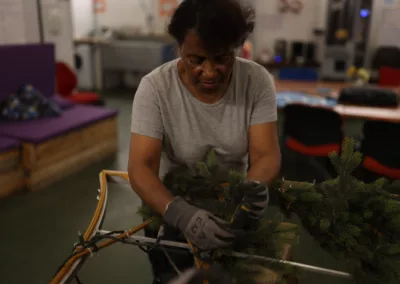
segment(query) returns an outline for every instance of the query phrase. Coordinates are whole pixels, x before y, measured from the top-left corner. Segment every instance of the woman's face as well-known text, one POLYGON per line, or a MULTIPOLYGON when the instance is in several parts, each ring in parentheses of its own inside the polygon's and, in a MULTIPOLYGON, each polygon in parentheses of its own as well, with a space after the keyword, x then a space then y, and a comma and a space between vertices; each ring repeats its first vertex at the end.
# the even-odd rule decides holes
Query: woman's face
POLYGON ((211 53, 207 51, 201 39, 196 34, 194 31, 189 31, 186 36, 184 41, 180 49, 182 61, 190 83, 196 89, 202 94, 209 95, 216 95, 224 92, 229 84, 235 58, 235 50, 232 48, 221 49, 211 53))

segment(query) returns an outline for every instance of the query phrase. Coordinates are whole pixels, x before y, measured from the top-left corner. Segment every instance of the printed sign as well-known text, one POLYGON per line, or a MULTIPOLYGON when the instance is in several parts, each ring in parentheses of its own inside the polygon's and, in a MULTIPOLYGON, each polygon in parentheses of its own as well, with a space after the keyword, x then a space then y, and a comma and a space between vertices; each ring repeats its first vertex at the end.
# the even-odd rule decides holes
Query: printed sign
POLYGON ((159 15, 162 16, 172 16, 172 15, 178 4, 177 0, 159 0, 159 15))
POLYGON ((102 13, 106 12, 106 0, 94 0, 94 13, 102 13))

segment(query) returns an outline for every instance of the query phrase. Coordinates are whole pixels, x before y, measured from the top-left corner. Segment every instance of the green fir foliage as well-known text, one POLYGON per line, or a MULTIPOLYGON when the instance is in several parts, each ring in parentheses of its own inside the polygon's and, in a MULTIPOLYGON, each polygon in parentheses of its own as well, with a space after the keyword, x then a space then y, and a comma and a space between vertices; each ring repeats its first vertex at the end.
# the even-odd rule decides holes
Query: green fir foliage
MULTIPOLYGON (((230 256, 233 251, 273 258, 281 259, 285 245, 297 245, 299 235, 298 226, 294 224, 282 222, 282 217, 279 215, 272 220, 265 218, 258 222, 241 237, 230 247, 216 250, 213 253, 214 260, 222 263, 239 281, 238 283, 260 283, 260 278, 265 277, 267 269, 275 272, 268 275, 281 275, 289 271, 293 272, 293 268, 273 262, 260 265, 252 265, 248 261, 236 258, 230 256)), ((211 150, 202 162, 197 163, 194 173, 187 169, 181 168, 167 174, 164 180, 165 185, 175 196, 180 195, 194 205, 209 211, 221 218, 230 221, 238 204, 235 204, 231 196, 233 188, 247 176, 231 170, 221 174, 221 170, 218 166, 217 159, 215 152, 211 150)), ((158 229, 162 223, 162 219, 145 206, 139 208, 138 213, 145 219, 153 217, 154 219, 150 226, 154 229, 158 229)), ((274 283, 278 283, 283 279, 277 278, 274 283)))
POLYGON ((336 179, 326 181, 320 184, 298 182, 280 181, 279 186, 280 197, 287 206, 281 206, 297 213, 306 228, 320 244, 324 248, 334 255, 347 261, 349 269, 353 276, 354 283, 366 284, 385 283, 400 283, 400 198, 395 194, 400 194, 400 181, 389 182, 385 179, 380 179, 370 184, 359 181, 352 176, 352 172, 359 166, 362 160, 362 154, 354 151, 354 139, 346 138, 343 144, 341 156, 336 153, 330 154, 330 159, 338 174, 336 179))

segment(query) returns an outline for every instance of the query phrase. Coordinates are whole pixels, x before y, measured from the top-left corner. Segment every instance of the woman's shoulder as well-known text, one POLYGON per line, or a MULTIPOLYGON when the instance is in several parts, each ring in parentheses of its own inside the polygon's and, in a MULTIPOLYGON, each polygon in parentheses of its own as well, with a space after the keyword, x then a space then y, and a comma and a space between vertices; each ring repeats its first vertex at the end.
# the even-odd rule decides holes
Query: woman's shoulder
POLYGON ((248 60, 243 58, 237 57, 236 64, 236 76, 240 82, 251 85, 246 87, 246 89, 254 87, 261 87, 267 85, 274 85, 273 78, 272 74, 263 66, 254 61, 248 60))
POLYGON ((143 79, 149 81, 155 88, 160 89, 167 89, 171 83, 172 82, 178 78, 177 67, 177 63, 179 59, 177 59, 167 62, 156 68, 149 73, 143 77, 143 79))

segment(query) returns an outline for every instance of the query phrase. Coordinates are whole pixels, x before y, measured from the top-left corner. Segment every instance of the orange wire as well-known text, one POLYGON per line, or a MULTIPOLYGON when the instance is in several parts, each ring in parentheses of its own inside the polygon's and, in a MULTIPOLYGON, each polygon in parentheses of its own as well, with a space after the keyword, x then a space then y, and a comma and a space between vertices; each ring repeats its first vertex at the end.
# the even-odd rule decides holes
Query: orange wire
MULTIPOLYGON (((123 178, 129 182, 129 177, 127 173, 115 171, 103 170, 100 174, 100 191, 98 204, 95 211, 94 215, 83 237, 84 241, 88 241, 92 235, 95 229, 96 225, 101 217, 101 213, 103 209, 105 201, 106 196, 107 180, 107 175, 118 176, 123 178)), ((72 265, 83 256, 91 252, 88 248, 68 260, 67 262, 60 270, 52 280, 51 284, 59 283, 62 279, 68 272, 72 265)), ((127 234, 131 235, 142 229, 150 223, 152 219, 147 220, 147 221, 123 234, 119 234, 117 238, 123 238, 127 236, 127 234)), ((115 240, 107 240, 101 244, 98 248, 99 249, 106 247, 116 242, 115 240)), ((78 248, 74 250, 74 253, 78 252, 78 248)))
MULTIPOLYGON (((194 255, 195 264, 198 269, 204 268, 202 269, 208 269, 210 266, 210 264, 206 262, 203 262, 194 255)), ((198 251, 193 245, 190 241, 190 240, 187 239, 189 246, 193 252, 194 253, 196 253, 198 251)), ((209 282, 208 280, 204 280, 203 283, 205 284, 209 284, 209 282)))

